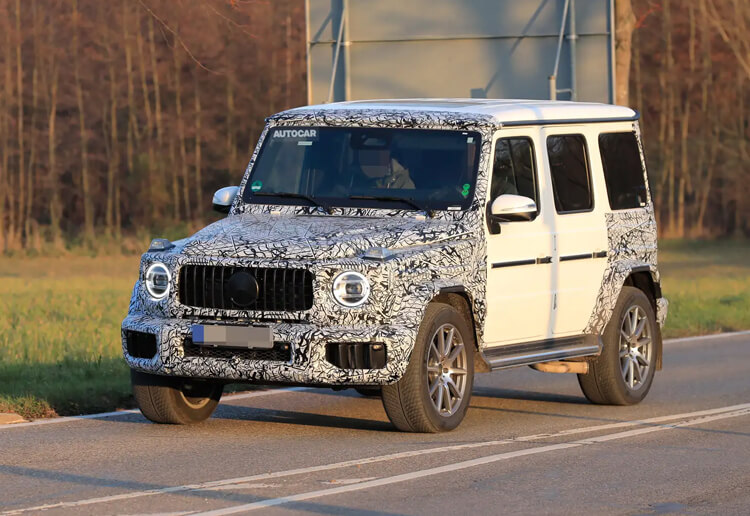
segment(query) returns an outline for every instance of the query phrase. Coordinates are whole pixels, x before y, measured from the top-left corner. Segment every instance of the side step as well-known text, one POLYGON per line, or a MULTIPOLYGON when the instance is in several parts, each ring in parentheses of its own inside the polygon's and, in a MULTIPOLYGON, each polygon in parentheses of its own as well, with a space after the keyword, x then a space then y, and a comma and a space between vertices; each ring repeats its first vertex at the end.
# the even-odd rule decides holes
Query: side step
POLYGON ((482 353, 484 360, 491 370, 501 369, 534 364, 541 362, 547 362, 600 354, 603 344, 600 335, 579 335, 581 336, 568 337, 517 344, 506 345, 485 349, 482 353))

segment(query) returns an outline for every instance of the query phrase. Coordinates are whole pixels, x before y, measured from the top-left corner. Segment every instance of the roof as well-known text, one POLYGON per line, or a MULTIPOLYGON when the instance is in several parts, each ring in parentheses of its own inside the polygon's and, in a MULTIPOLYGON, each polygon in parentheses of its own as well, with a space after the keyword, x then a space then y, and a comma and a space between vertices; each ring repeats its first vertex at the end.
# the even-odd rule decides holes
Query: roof
POLYGON ((291 114, 302 111, 328 111, 332 110, 343 111, 371 110, 428 112, 432 111, 462 114, 469 116, 479 115, 492 117, 496 123, 503 125, 519 125, 550 122, 583 121, 637 120, 638 112, 628 107, 597 103, 511 99, 475 99, 447 98, 425 99, 407 99, 358 100, 300 107, 286 112, 291 114))

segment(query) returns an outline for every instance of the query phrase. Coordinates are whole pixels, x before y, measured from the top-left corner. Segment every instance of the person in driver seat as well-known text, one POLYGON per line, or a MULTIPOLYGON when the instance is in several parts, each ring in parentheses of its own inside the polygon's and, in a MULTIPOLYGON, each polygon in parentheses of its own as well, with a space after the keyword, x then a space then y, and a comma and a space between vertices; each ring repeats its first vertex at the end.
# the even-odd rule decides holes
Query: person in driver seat
POLYGON ((369 149, 361 150, 358 155, 360 172, 357 183, 368 188, 381 189, 416 189, 415 184, 411 177, 410 171, 402 164, 400 153, 396 148, 389 149, 369 149))

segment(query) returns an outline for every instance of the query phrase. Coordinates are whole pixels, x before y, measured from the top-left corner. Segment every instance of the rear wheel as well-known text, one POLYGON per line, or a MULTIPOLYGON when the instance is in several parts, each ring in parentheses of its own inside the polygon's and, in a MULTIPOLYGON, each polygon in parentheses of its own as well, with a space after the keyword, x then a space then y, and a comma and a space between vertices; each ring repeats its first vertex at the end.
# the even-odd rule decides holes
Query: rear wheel
POLYGON ((624 286, 603 337, 604 346, 600 356, 590 363, 589 373, 578 376, 579 383, 586 398, 594 404, 628 405, 640 402, 647 394, 652 384, 656 366, 656 343, 660 337, 653 309, 649 300, 642 291, 633 287, 624 286))
POLYGON ((223 387, 221 383, 183 378, 153 375, 137 371, 131 369, 131 382, 133 394, 140 410, 145 417, 155 423, 174 424, 189 424, 201 422, 209 418, 217 406, 222 394, 223 387))
POLYGON ((382 386, 382 399, 387 415, 397 429, 412 432, 435 432, 448 431, 457 427, 463 419, 469 405, 473 384, 475 342, 471 326, 464 316, 453 306, 437 303, 428 305, 405 375, 397 383, 382 386))

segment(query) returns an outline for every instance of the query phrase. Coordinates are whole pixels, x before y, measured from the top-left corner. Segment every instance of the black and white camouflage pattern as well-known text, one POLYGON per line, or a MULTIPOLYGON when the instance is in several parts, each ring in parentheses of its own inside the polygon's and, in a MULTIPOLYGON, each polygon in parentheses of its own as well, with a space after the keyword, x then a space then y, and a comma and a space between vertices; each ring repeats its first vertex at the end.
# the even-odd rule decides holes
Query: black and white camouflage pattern
MULTIPOLYGON (((271 117, 252 158, 229 216, 205 228, 167 252, 144 254, 141 265, 141 278, 136 284, 124 329, 156 333, 160 351, 152 360, 129 357, 123 337, 123 351, 130 366, 140 370, 173 375, 267 382, 292 382, 326 384, 394 383, 404 373, 426 305, 444 288, 463 286, 478 322, 485 319, 486 258, 483 209, 493 128, 489 117, 479 116, 468 118, 453 113, 368 110, 317 113, 313 111, 296 110, 271 117), (241 199, 248 177, 268 129, 277 125, 403 127, 476 131, 483 137, 475 194, 470 209, 459 212, 440 211, 431 219, 408 210, 335 208, 330 216, 315 207, 244 204, 241 199), (199 264, 305 268, 314 273, 314 307, 299 314, 194 308, 178 303, 178 270, 183 264, 199 264), (249 361, 233 359, 184 357, 183 344, 192 324, 214 321, 218 318, 273 321, 274 340, 293 344, 291 363, 249 361), (340 370, 324 360, 326 342, 384 341, 388 356, 387 367, 380 370, 340 370), (359 308, 344 308, 333 299, 332 286, 336 274, 349 270, 363 273, 371 283, 371 297, 359 308), (157 303, 150 298, 141 283, 147 267, 155 261, 163 261, 172 271, 170 295, 157 303), (363 251, 376 247, 388 248, 394 255, 384 261, 362 259, 363 251)), ((482 326, 477 326, 478 340, 482 347, 482 326)))
MULTIPOLYGON (((657 228, 653 205, 650 201, 647 207, 629 210, 617 211, 605 214, 608 239, 608 261, 596 303, 590 319, 583 333, 588 334, 602 334, 611 316, 625 281, 633 270, 648 268, 655 283, 660 283, 660 277, 657 265, 657 228)), ((633 122, 633 127, 641 153, 641 164, 644 172, 647 198, 651 200, 651 195, 639 125, 633 122)), ((656 299, 656 311, 657 321, 660 326, 664 325, 668 309, 668 302, 664 297, 656 299)))
MULTIPOLYGON (((479 350, 484 348, 485 295, 487 271, 487 255, 485 239, 485 200, 489 177, 492 133, 500 128, 490 116, 431 111, 418 112, 383 109, 338 110, 301 108, 270 117, 251 159, 228 217, 204 228, 167 251, 144 253, 123 329, 123 352, 130 367, 151 373, 242 381, 322 384, 383 384, 397 381, 405 371, 426 306, 443 289, 460 286, 468 296, 474 316, 479 350), (335 208, 329 216, 316 207, 244 204, 241 197, 263 141, 272 126, 354 126, 462 130, 479 132, 482 138, 480 160, 474 195, 470 208, 459 212, 440 211, 432 219, 408 210, 335 208), (297 313, 218 310, 185 306, 178 301, 178 271, 184 264, 304 268, 313 272, 314 299, 312 309, 297 313), (272 325, 275 341, 292 343, 292 358, 289 363, 185 356, 183 344, 193 324, 214 323, 219 319, 229 324, 237 320, 272 325), (340 370, 325 360, 326 342, 385 342, 388 358, 384 370, 340 370), (371 284, 371 297, 361 308, 344 308, 333 299, 332 280, 342 271, 357 271, 365 275, 371 284), (165 263, 171 272, 170 295, 158 302, 150 298, 142 283, 147 267, 156 260, 165 263), (133 358, 126 352, 125 329, 157 334, 158 354, 152 359, 133 358), (394 254, 384 262, 361 257, 370 248, 387 248, 394 254)), ((638 210, 607 215, 610 238, 609 263, 596 308, 585 331, 592 334, 602 332, 630 266, 648 264, 656 270, 656 236, 652 210, 638 210)))

